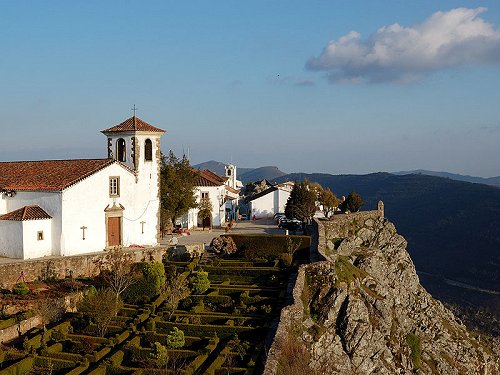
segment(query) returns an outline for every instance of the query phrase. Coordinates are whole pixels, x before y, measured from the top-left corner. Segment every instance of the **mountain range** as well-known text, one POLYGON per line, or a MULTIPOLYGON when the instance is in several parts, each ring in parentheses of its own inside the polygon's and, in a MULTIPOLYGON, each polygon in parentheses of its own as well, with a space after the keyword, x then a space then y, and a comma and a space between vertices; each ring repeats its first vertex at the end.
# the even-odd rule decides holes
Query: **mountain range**
POLYGON ((451 173, 447 172, 440 172, 421 169, 417 169, 419 170, 406 171, 392 172, 392 174, 400 175, 415 174, 427 175, 448 178, 454 180, 477 183, 500 187, 500 176, 486 178, 466 175, 456 174, 451 173))

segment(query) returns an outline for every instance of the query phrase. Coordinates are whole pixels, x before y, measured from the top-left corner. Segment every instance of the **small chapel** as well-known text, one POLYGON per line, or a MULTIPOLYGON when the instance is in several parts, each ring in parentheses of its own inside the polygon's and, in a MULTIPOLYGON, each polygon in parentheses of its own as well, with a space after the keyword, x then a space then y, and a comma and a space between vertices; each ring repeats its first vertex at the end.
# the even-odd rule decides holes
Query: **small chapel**
POLYGON ((53 256, 67 256, 101 251, 118 246, 155 246, 159 243, 160 203, 160 139, 165 131, 151 125, 134 115, 121 123, 102 131, 107 139, 107 159, 86 159, 0 162, 0 256, 25 259, 53 256))

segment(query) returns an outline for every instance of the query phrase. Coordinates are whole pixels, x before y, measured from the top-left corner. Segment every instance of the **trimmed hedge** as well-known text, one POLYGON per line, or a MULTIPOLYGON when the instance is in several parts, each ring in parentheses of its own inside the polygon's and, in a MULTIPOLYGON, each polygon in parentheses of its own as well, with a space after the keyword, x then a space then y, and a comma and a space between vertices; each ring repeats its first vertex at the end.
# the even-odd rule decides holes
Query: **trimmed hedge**
POLYGON ((4 320, 0 321, 0 330, 3 329, 4 329, 16 324, 17 323, 17 319, 15 317, 11 317, 11 318, 4 320))
POLYGON ((50 357, 36 356, 34 360, 34 364, 37 366, 43 367, 47 367, 52 366, 53 370, 57 370, 55 371, 66 369, 73 368, 77 366, 77 364, 75 361, 71 361, 67 360, 54 358, 50 357))
POLYGON ((11 375, 28 374, 33 366, 34 358, 30 356, 24 358, 18 362, 2 370, 0 370, 0 375, 11 375))
POLYGON ((269 260, 280 259, 282 254, 287 252, 288 241, 292 240, 294 245, 298 247, 294 254, 300 255, 301 260, 303 257, 308 260, 309 248, 311 244, 311 239, 309 236, 285 235, 251 234, 229 234, 236 244, 240 253, 250 260, 261 258, 269 260))
POLYGON ((157 331, 161 333, 167 333, 171 331, 174 326, 184 331, 186 335, 198 335, 207 337, 211 337, 215 334, 221 338, 226 338, 231 337, 238 333, 250 331, 256 329, 253 327, 229 326, 208 325, 188 324, 181 323, 161 322, 157 322, 157 331))

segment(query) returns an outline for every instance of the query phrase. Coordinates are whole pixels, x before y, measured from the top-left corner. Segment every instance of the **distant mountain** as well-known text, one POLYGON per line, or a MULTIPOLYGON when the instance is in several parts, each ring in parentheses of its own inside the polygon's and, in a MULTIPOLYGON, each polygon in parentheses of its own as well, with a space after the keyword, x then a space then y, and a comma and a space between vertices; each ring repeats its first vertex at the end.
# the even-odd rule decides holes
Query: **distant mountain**
POLYGON ((266 166, 250 170, 242 174, 241 168, 238 173, 238 178, 245 183, 252 181, 252 182, 261 180, 265 179, 269 181, 273 181, 282 176, 287 175, 275 166, 266 166))
MULTIPOLYGON (((286 174, 278 169, 278 167, 274 166, 267 166, 256 168, 242 168, 237 166, 237 178, 244 183, 257 181, 265 179, 272 181, 286 174)), ((194 168, 202 170, 204 169, 208 169, 222 176, 226 175, 225 174, 225 167, 227 164, 213 160, 193 165, 194 168)))
MULTIPOLYGON (((376 173, 365 175, 295 174, 284 175, 278 181, 308 179, 334 191, 339 197, 353 191, 358 192, 366 202, 364 209, 374 209, 379 200, 384 200, 386 217, 397 225, 398 230, 409 242, 408 249, 425 286, 433 293, 439 292, 438 297, 450 297, 449 293, 453 293, 452 300, 459 303, 466 299, 464 289, 452 291, 452 287, 442 288, 444 282, 450 284, 449 280, 492 291, 487 298, 491 297, 490 304, 496 305, 499 312, 500 302, 500 189, 494 187, 421 174, 397 175, 386 173, 376 173), (438 283, 441 289, 433 289, 438 283)), ((482 294, 475 291, 470 295, 475 298, 482 294)), ((472 301, 467 296, 467 302, 472 301)))
POLYGON ((500 176, 487 178, 478 177, 466 175, 456 174, 451 173, 447 172, 442 172, 432 171, 421 169, 417 169, 419 170, 405 171, 393 172, 392 174, 400 175, 415 174, 419 174, 433 176, 442 177, 451 179, 461 181, 476 183, 480 183, 488 185, 500 187, 500 176))
MULTIPOLYGON (((220 162, 212 160, 210 161, 209 161, 193 165, 194 168, 197 169, 201 170, 208 169, 217 174, 221 176, 225 176, 225 167, 227 164, 220 162)), ((237 175, 238 179, 240 179, 240 175, 250 171, 254 169, 255 168, 241 168, 237 166, 237 175)))

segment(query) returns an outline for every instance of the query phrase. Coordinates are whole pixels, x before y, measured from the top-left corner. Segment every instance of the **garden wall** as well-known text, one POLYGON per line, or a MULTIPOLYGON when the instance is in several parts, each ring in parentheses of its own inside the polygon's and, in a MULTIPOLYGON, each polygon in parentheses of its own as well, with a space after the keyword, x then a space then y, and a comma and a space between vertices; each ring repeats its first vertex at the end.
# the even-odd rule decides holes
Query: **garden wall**
MULTIPOLYGON (((44 280, 52 278, 79 277, 88 277, 97 275, 99 270, 95 262, 106 255, 107 252, 89 254, 63 257, 50 257, 31 260, 14 260, 4 263, 0 263, 0 288, 11 289, 19 280, 22 272, 26 281, 29 282, 37 280, 44 280)), ((156 247, 152 248, 144 248, 124 249, 125 252, 132 254, 134 262, 156 260, 161 261, 163 257, 169 249, 166 247, 156 247)), ((203 248, 203 244, 185 245, 189 252, 203 248)), ((176 246, 179 248, 183 246, 176 246)))

